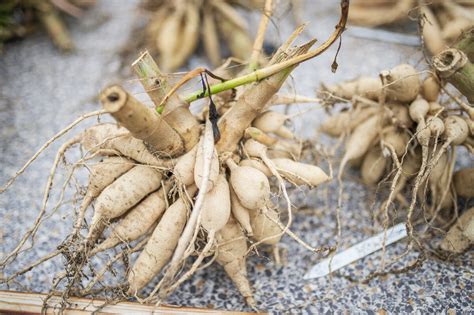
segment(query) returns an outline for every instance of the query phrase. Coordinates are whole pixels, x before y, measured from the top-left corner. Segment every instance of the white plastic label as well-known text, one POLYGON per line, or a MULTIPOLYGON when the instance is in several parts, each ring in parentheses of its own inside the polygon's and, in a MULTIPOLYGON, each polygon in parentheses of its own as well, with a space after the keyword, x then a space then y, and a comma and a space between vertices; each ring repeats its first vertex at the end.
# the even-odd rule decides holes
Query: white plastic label
MULTIPOLYGON (((350 264, 383 248, 384 232, 378 234, 333 256, 332 261, 330 256, 312 267, 310 271, 304 276, 304 279, 311 279, 325 276, 332 272, 350 264)), ((386 236, 385 245, 387 246, 406 237, 407 233, 405 223, 400 223, 388 229, 386 236)))

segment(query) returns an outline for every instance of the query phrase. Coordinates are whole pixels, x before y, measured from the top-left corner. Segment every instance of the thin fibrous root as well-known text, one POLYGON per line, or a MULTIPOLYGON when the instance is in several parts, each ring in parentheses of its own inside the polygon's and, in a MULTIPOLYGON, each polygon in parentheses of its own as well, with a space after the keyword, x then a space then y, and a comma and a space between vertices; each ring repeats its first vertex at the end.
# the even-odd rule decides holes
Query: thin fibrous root
MULTIPOLYGON (((301 238, 288 228, 286 231, 286 234, 295 240, 295 241, 308 250, 314 253, 321 253, 326 251, 329 253, 334 251, 335 249, 334 247, 326 246, 317 247, 317 248, 310 245, 303 240, 301 238)), ((284 230, 286 226, 281 223, 281 222, 266 214, 264 215, 280 227, 280 229, 284 230)), ((278 235, 273 235, 264 239, 259 242, 258 243, 261 243, 268 239, 271 239, 279 235, 277 234, 278 235)), ((257 243, 256 242, 249 247, 248 253, 249 252, 255 248, 257 243)))
POLYGON ((80 141, 80 136, 76 136, 61 146, 56 155, 56 157, 51 168, 47 183, 45 189, 42 204, 40 211, 37 216, 32 227, 26 232, 18 244, 13 251, 8 254, 0 263, 0 268, 4 268, 7 264, 12 262, 30 237, 34 238, 35 234, 39 228, 40 222, 46 211, 47 202, 49 198, 49 193, 52 186, 57 167, 67 149, 80 141))
POLYGON ((36 262, 32 263, 26 267, 10 276, 6 278, 0 278, 0 283, 8 283, 17 277, 26 273, 30 271, 34 268, 43 263, 55 257, 61 253, 61 251, 59 250, 55 250, 49 254, 37 260, 36 262))
POLYGON ((386 248, 387 232, 389 223, 389 219, 388 210, 391 203, 395 195, 395 190, 398 180, 401 175, 403 170, 394 148, 390 144, 386 144, 386 146, 389 150, 393 161, 396 167, 397 171, 393 179, 392 184, 390 188, 390 193, 385 205, 383 213, 384 215, 383 228, 384 226, 384 233, 382 245, 381 264, 380 270, 383 271, 385 268, 385 256, 386 248))
POLYGON ((87 113, 81 116, 65 128, 56 134, 50 139, 31 157, 15 174, 12 178, 10 178, 4 186, 0 188, 0 194, 6 191, 13 183, 19 175, 21 175, 40 154, 55 141, 61 137, 69 131, 74 127, 84 120, 88 118, 102 115, 108 112, 104 110, 92 111, 94 112, 87 113))
POLYGON ((160 297, 164 299, 165 298, 185 281, 189 279, 198 269, 204 259, 209 251, 211 250, 214 245, 215 237, 215 231, 211 230, 208 235, 208 241, 206 245, 202 251, 196 259, 190 269, 179 278, 174 284, 167 288, 162 292, 160 292, 160 297))
POLYGON ((88 284, 84 289, 80 291, 80 295, 85 295, 89 294, 96 283, 102 279, 104 275, 111 267, 115 262, 125 256, 125 254, 130 254, 138 251, 142 249, 146 244, 149 238, 145 236, 145 238, 132 248, 127 251, 127 250, 122 251, 117 254, 107 262, 104 266, 95 276, 88 284))

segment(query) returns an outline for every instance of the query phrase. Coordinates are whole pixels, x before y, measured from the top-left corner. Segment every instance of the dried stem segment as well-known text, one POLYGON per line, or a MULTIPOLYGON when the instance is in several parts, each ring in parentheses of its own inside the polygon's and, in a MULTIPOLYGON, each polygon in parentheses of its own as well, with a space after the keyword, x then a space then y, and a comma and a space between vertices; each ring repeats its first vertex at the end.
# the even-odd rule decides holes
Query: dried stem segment
POLYGON ((49 34, 54 44, 60 49, 64 51, 69 51, 73 49, 74 45, 65 26, 58 13, 52 6, 48 1, 33 1, 34 5, 38 12, 38 17, 41 22, 49 34))
POLYGON ((217 31, 216 22, 214 18, 212 10, 207 10, 209 11, 203 13, 202 37, 204 49, 207 55, 213 66, 216 66, 220 64, 222 60, 222 56, 221 56, 219 39, 217 31))
POLYGON ((182 140, 178 133, 172 128, 155 112, 138 101, 131 95, 118 85, 107 87, 100 95, 100 99, 104 107, 118 122, 129 130, 133 136, 146 142, 151 152, 161 155, 168 156, 176 156, 184 151, 184 145, 182 140))
POLYGON ((266 31, 270 17, 272 14, 272 0, 266 0, 265 3, 264 11, 263 11, 258 30, 256 37, 254 41, 252 53, 250 57, 249 64, 249 69, 254 70, 258 67, 258 60, 261 53, 262 48, 266 31))
MULTIPOLYGON (((249 127, 251 123, 264 108, 269 101, 278 91, 296 65, 284 69, 266 79, 259 82, 246 90, 241 96, 237 102, 222 118, 219 122, 219 126, 221 133, 221 139, 217 144, 217 150, 220 152, 233 151, 244 133, 245 129, 249 127)), ((305 54, 316 41, 313 40, 295 49, 282 52, 273 60, 273 64, 277 64, 301 55, 305 54)))
POLYGON ((198 142, 201 130, 201 128, 197 120, 189 110, 189 103, 182 101, 177 94, 171 95, 164 106, 159 106, 163 98, 170 88, 166 79, 149 53, 145 52, 132 65, 137 76, 148 94, 156 106, 156 110, 169 125, 177 132, 184 142, 186 153, 198 142))
POLYGON ((215 9, 217 26, 223 34, 227 34, 223 38, 227 45, 232 55, 233 56, 239 59, 248 60, 250 56, 252 49, 253 44, 248 34, 245 23, 239 23, 236 19, 228 18, 231 16, 221 9, 223 9, 226 7, 225 2, 215 2, 219 5, 214 5, 215 9))
POLYGON ((465 95, 470 103, 474 103, 474 65, 469 60, 466 54, 462 51, 454 48, 450 48, 443 51, 433 58, 433 66, 436 70, 439 76, 454 85, 461 93, 465 95))

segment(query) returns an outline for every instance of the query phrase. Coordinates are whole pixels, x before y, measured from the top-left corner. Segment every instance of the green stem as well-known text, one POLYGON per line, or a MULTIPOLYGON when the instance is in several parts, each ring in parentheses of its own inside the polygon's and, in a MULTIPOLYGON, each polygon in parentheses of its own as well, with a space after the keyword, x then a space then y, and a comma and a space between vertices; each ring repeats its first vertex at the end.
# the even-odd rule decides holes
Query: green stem
MULTIPOLYGON (((318 56, 329 48, 339 37, 345 29, 349 8, 349 0, 341 0, 341 15, 339 23, 337 24, 336 29, 330 37, 320 46, 314 50, 290 59, 286 61, 263 68, 242 76, 220 83, 211 86, 210 89, 211 94, 216 94, 228 90, 233 89, 239 86, 259 81, 269 77, 283 70, 318 56)), ((192 93, 184 98, 189 103, 209 95, 209 89, 204 93, 204 95, 201 90, 192 93)))
MULTIPOLYGON (((243 76, 239 77, 210 86, 210 91, 212 95, 228 90, 235 88, 239 86, 251 83, 258 81, 258 70, 243 76)), ((197 100, 201 98, 209 96, 209 90, 207 90, 203 96, 202 91, 197 91, 190 94, 184 99, 189 103, 197 100)), ((264 77, 259 78, 264 80, 264 77)))
POLYGON ((473 27, 468 30, 464 32, 459 40, 454 46, 454 48, 456 48, 464 52, 467 56, 470 61, 470 62, 474 62, 474 27, 473 27))

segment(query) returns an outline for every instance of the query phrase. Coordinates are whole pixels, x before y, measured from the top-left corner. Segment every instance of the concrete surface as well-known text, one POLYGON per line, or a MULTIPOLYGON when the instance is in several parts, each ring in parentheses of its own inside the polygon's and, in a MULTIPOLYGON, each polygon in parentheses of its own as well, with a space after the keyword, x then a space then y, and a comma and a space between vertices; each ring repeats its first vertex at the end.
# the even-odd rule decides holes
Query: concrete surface
MULTIPOLYGON (((123 81, 128 88, 139 91, 138 83, 131 78, 120 77, 120 50, 129 38, 132 27, 141 17, 137 7, 138 1, 108 1, 102 0, 81 22, 70 21, 72 36, 79 49, 74 54, 63 56, 53 48, 44 34, 37 34, 23 41, 8 44, 0 60, 0 180, 2 184, 51 136, 81 114, 100 108, 94 97, 107 83, 123 81)), ((353 284, 340 275, 308 281, 303 280, 303 274, 321 258, 307 251, 288 237, 284 237, 281 246, 285 266, 276 266, 265 252, 250 257, 248 262, 249 276, 254 288, 259 309, 277 313, 385 313, 472 313, 472 250, 451 263, 429 259, 419 268, 400 275, 390 275, 371 281, 368 285, 353 284)), ((362 75, 376 75, 379 71, 403 62, 409 62, 422 70, 422 57, 417 48, 357 38, 348 35, 343 38, 342 49, 338 57, 339 68, 336 74, 331 73, 330 66, 334 57, 335 47, 319 57, 297 68, 293 75, 289 89, 305 95, 313 96, 320 82, 334 82, 362 75)), ((0 254, 11 250, 21 235, 33 221, 40 206, 43 186, 59 142, 50 147, 8 191, 0 196, 0 254)), ((167 302, 182 305, 233 310, 248 310, 238 292, 219 266, 214 266, 198 273, 175 292, 167 302)), ((334 244, 337 183, 333 182, 310 193, 299 194, 297 205, 309 205, 313 210, 297 212, 292 229, 306 241, 315 246, 334 244)), ((350 181, 345 184, 346 199, 342 211, 343 233, 342 246, 351 245, 379 231, 380 227, 373 224, 369 210, 371 193, 360 184, 350 181)), ((15 265, 4 271, 7 275, 27 263, 53 250, 64 238, 71 225, 72 214, 70 204, 66 204, 53 213, 40 229, 33 249, 20 256, 15 265)), ((304 3, 303 20, 311 22, 306 30, 322 42, 333 29, 338 17, 335 1, 308 1, 304 3)), ((9 288, 18 290, 43 291, 48 290, 53 274, 61 269, 62 259, 56 258, 21 278, 9 288)), ((324 110, 316 110, 304 115, 295 127, 301 136, 313 137, 317 125, 325 115, 324 110)), ((269 42, 277 45, 295 28, 291 18, 281 14, 274 20, 279 27, 271 26, 269 42)), ((341 274, 360 277, 378 266, 380 255, 376 254, 342 270, 341 274)), ((387 249, 390 256, 403 252, 404 241, 387 249)), ((402 266, 413 261, 417 254, 413 252, 396 264, 402 266)), ((205 60, 199 56, 191 60, 189 67, 201 66, 205 60)), ((472 162, 467 155, 461 153, 460 163, 466 165, 472 162)), ((95 120, 90 119, 70 133, 75 134, 84 126, 93 124, 95 120)), ((56 183, 60 183, 66 174, 63 170, 58 176, 56 183)), ((294 111, 303 111, 308 105, 294 106, 294 111)), ((49 212, 58 197, 54 194, 50 203, 49 212)), ((258 22, 258 16, 251 16, 253 26, 258 22)), ((65 201, 73 197, 72 193, 67 193, 65 201)), ((72 161, 76 155, 70 154, 67 159, 72 161)), ((55 191, 61 190, 60 184, 56 184, 55 191)), ((78 180, 85 180, 80 174, 78 180)))

